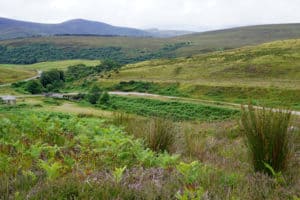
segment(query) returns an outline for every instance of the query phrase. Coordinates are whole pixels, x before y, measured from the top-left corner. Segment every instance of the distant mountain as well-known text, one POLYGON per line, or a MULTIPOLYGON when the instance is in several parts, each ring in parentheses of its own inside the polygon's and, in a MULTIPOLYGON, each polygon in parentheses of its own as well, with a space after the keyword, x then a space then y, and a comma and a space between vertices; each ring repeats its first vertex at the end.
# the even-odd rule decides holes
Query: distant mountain
POLYGON ((137 29, 124 27, 113 26, 102 22, 90 21, 82 19, 76 19, 57 24, 47 24, 28 22, 15 20, 4 18, 0 18, 0 39, 9 39, 29 37, 39 36, 62 35, 98 35, 105 36, 103 35, 112 36, 121 36, 144 37, 149 37, 154 35, 149 32, 137 29))

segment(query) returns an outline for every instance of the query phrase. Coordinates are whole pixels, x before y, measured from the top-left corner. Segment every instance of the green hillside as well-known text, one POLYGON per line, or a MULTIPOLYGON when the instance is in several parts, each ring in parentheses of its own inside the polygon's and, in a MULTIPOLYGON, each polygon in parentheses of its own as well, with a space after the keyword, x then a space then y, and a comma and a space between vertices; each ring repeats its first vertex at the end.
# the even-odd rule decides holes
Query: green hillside
POLYGON ((119 73, 115 74, 109 79, 106 80, 107 83, 111 82, 116 83, 124 81, 136 80, 146 82, 153 82, 156 84, 174 86, 183 94, 208 99, 241 102, 245 102, 251 99, 262 100, 268 101, 273 98, 272 105, 288 105, 297 106, 300 99, 300 40, 288 40, 262 44, 258 46, 250 46, 238 49, 228 51, 197 55, 187 58, 167 59, 147 61, 135 64, 131 64, 122 68, 119 73))
POLYGON ((277 40, 294 39, 300 38, 300 24, 276 24, 272 25, 262 25, 241 27, 229 29, 210 31, 202 33, 180 36, 173 39, 177 42, 186 41, 191 41, 192 45, 187 48, 185 47, 177 50, 178 55, 190 55, 196 53, 202 53, 209 52, 217 50, 229 49, 242 47, 248 45, 252 45, 275 41, 277 40))
POLYGON ((131 64, 123 67, 119 74, 115 75, 114 78, 125 80, 135 79, 146 80, 169 81, 178 81, 198 83, 208 82, 220 84, 226 83, 230 85, 230 81, 233 84, 239 83, 247 85, 256 85, 257 81, 261 82, 280 83, 279 87, 283 85, 279 82, 296 83, 300 80, 300 52, 300 40, 286 40, 268 43, 257 46, 250 46, 238 49, 228 51, 197 55, 187 58, 168 59, 147 61, 135 64, 131 64))
POLYGON ((21 39, 0 41, 0 63, 5 63, 24 64, 54 60, 77 59, 104 59, 108 58, 113 59, 121 63, 130 63, 160 58, 172 58, 182 56, 190 56, 196 54, 218 51, 222 51, 227 49, 238 48, 247 45, 253 45, 276 40, 300 38, 300 24, 281 24, 273 25, 253 26, 207 32, 170 38, 154 38, 148 37, 142 38, 121 37, 67 36, 43 37, 21 39))

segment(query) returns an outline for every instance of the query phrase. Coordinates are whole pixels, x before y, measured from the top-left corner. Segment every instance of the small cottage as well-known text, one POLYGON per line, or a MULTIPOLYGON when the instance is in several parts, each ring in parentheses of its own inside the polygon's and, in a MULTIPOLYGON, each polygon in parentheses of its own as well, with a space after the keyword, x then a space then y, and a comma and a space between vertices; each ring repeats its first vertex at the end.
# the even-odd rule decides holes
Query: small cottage
POLYGON ((11 105, 15 105, 16 103, 16 97, 14 96, 2 96, 0 97, 5 104, 11 105))

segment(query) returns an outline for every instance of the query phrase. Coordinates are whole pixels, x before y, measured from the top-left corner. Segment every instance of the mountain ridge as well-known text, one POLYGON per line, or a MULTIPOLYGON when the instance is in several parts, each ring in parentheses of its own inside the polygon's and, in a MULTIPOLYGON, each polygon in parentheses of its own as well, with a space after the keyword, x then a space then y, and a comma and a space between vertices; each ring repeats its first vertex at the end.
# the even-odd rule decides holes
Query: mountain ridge
POLYGON ((31 22, 0 17, 0 40, 31 37, 42 36, 65 35, 92 35, 107 36, 105 35, 114 36, 143 37, 169 37, 176 36, 188 33, 193 33, 188 31, 169 31, 159 30, 155 32, 134 28, 125 27, 121 26, 115 26, 107 23, 89 20, 83 19, 78 18, 69 20, 59 23, 43 23, 31 22))

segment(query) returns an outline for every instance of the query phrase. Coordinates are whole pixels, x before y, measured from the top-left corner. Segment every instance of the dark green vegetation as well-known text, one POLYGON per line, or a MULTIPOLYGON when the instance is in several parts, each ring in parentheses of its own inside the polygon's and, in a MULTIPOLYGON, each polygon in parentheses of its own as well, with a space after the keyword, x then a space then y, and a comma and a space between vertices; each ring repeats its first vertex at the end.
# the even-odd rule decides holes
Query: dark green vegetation
MULTIPOLYGON (((199 104, 187 103, 175 101, 164 101, 151 99, 141 98, 133 98, 127 97, 111 96, 109 104, 104 106, 110 109, 120 110, 126 112, 138 114, 144 116, 153 116, 166 118, 176 120, 221 120, 233 118, 239 111, 230 109, 212 106, 207 106, 199 104)), ((102 106, 101 104, 98 106, 102 106)))
POLYGON ((179 48, 189 44, 183 43, 179 43, 162 45, 161 48, 154 51, 150 51, 139 49, 130 49, 130 52, 126 49, 119 46, 109 46, 99 47, 91 48, 93 47, 88 47, 68 46, 67 47, 50 43, 35 43, 25 44, 20 46, 18 45, 14 47, 5 45, 1 45, 0 41, 0 63, 23 64, 30 64, 39 62, 60 60, 75 59, 84 59, 97 60, 111 59, 123 64, 137 62, 151 59, 160 58, 170 58, 175 57, 174 51, 179 48))
POLYGON ((89 101, 92 104, 96 104, 98 101, 101 95, 101 89, 97 86, 93 86, 89 92, 87 96, 88 103, 89 101))
POLYGON ((287 168, 289 159, 291 158, 292 144, 291 140, 292 136, 292 130, 289 129, 291 122, 291 113, 287 111, 281 111, 267 110, 264 108, 261 110, 255 110, 251 105, 247 108, 243 108, 241 120, 242 125, 246 136, 254 167, 255 171, 259 171, 275 175, 274 173, 282 172, 287 168))
MULTIPOLYGON (((66 71, 55 69, 51 69, 47 71, 42 72, 41 77, 37 80, 31 80, 27 82, 23 81, 14 83, 11 85, 19 92, 25 93, 28 92, 32 94, 38 94, 44 92, 58 92, 63 89, 65 89, 66 83, 68 88, 73 86, 73 82, 91 76, 95 76, 106 72, 113 71, 115 72, 122 66, 116 62, 109 60, 105 60, 99 64, 95 66, 87 66, 83 64, 73 65, 75 66, 69 66, 66 71)), ((87 89, 86 85, 83 89, 87 89)))
POLYGON ((64 72, 65 71, 59 70, 54 69, 54 70, 47 71, 42 73, 40 79, 39 79, 44 88, 48 91, 56 90, 62 87, 63 87, 65 81, 65 77, 64 72))
POLYGON ((119 82, 119 83, 107 88, 107 89, 112 90, 122 91, 129 92, 135 91, 145 93, 143 92, 152 93, 163 95, 178 96, 188 96, 179 90, 179 83, 160 83, 140 81, 136 81, 132 80, 133 81, 123 81, 119 82))
MULTIPOLYGON (((26 85, 26 86, 25 90, 32 94, 38 94, 42 93, 44 89, 43 86, 39 80, 30 80, 32 81, 28 81, 26 84, 24 83, 26 85)), ((18 84, 14 84, 14 86, 17 86, 18 84)), ((23 83, 19 84, 22 85, 23 83)))
POLYGON ((68 67, 66 73, 66 80, 69 82, 75 81, 83 78, 95 76, 105 72, 109 72, 111 71, 118 72, 119 69, 122 65, 112 60, 103 60, 101 63, 95 66, 87 66, 83 64, 82 64, 71 66, 68 67))
POLYGON ((40 78, 37 80, 31 80, 26 82, 22 81, 21 82, 13 83, 12 86, 14 88, 19 92, 24 93, 28 92, 32 94, 39 94, 43 92, 57 92, 64 87, 65 82, 65 78, 64 71, 55 69, 51 69, 53 70, 46 71, 42 73, 40 78))

